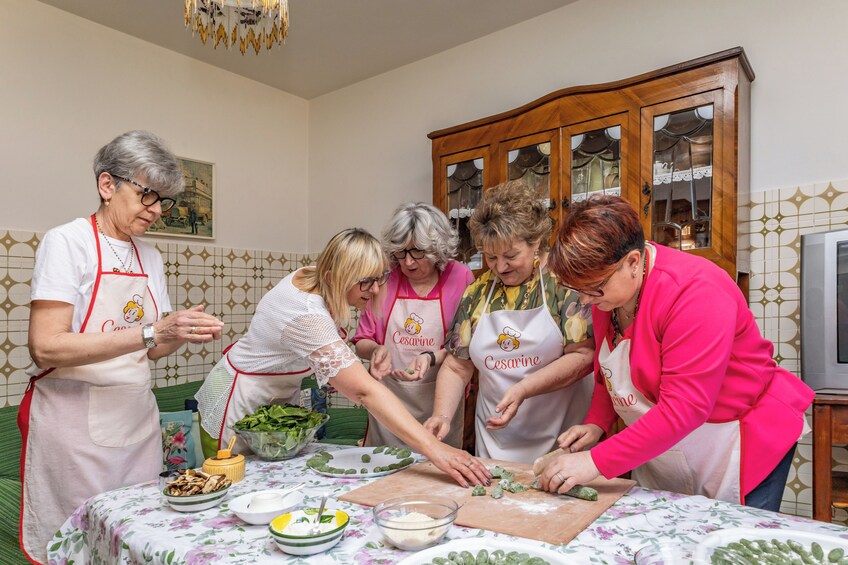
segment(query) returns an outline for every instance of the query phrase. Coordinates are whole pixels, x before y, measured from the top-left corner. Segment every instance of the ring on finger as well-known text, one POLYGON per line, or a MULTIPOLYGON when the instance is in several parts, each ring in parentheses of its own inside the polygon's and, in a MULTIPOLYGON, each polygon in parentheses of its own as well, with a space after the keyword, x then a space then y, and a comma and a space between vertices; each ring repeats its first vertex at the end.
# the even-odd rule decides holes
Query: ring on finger
POLYGON ((559 478, 562 483, 566 482, 565 481, 565 477, 559 472, 557 472, 555 476, 559 478))
POLYGON ((196 333, 196 326, 192 326, 190 330, 191 335, 196 333))
POLYGON ((473 458, 472 460, 468 461, 466 464, 469 468, 473 466, 474 462, 473 458))

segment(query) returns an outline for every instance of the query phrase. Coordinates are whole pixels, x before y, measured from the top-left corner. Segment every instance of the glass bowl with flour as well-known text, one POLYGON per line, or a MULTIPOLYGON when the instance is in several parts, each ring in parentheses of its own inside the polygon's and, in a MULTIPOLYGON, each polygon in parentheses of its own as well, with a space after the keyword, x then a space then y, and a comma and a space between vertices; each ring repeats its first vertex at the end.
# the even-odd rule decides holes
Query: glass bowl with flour
POLYGON ((445 536, 456 518, 459 508, 458 504, 450 498, 434 495, 407 495, 387 499, 373 508, 374 521, 387 542, 402 550, 419 550, 436 544, 445 536))

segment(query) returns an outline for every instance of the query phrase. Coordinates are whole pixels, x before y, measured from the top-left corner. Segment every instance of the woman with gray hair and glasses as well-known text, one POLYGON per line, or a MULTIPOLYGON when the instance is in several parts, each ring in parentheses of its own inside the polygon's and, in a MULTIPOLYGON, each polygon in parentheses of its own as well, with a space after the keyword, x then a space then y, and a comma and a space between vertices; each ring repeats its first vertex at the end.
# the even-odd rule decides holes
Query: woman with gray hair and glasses
MULTIPOLYGON (((423 203, 407 203, 398 208, 383 233, 383 246, 390 258, 392 269, 380 307, 375 311, 362 311, 356 334, 352 340, 360 357, 370 359, 370 373, 396 395, 419 422, 424 423, 432 413, 435 394, 436 372, 447 354, 442 347, 448 327, 465 288, 474 279, 471 271, 464 265, 452 260, 457 251, 458 238, 444 214, 432 205, 423 203)), ((403 445, 402 441, 370 414, 364 445, 403 445)), ((451 416, 451 433, 442 440, 453 447, 461 447, 463 428, 463 409, 459 404, 451 416)))
POLYGON ((155 479, 162 468, 163 457, 158 407, 151 389, 150 361, 169 355, 185 343, 206 343, 220 338, 223 323, 198 306, 163 317, 171 309, 162 259, 155 247, 138 239, 174 202, 174 197, 183 190, 183 176, 176 159, 159 137, 144 131, 129 131, 100 149, 94 160, 94 174, 101 204, 95 213, 47 231, 38 247, 32 280, 29 349, 34 364, 28 371, 31 378, 17 416, 23 442, 22 463, 23 498, 20 536, 23 553, 33 562, 46 562, 47 543, 69 515, 89 497, 111 489, 155 479), (69 481, 68 470, 77 470, 69 481))

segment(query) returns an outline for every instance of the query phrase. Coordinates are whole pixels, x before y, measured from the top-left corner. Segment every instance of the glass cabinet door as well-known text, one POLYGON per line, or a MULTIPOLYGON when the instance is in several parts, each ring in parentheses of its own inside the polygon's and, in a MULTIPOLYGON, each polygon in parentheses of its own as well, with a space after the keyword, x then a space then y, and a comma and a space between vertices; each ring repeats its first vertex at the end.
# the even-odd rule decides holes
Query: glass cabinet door
POLYGON ((535 191, 537 196, 551 212, 551 217, 555 226, 558 219, 557 208, 560 192, 559 167, 559 133, 556 129, 552 131, 500 143, 499 154, 499 161, 501 165, 501 174, 500 178, 504 181, 511 180, 523 180, 535 191))
POLYGON ((482 268, 482 258, 473 244, 468 227, 470 217, 481 198, 486 180, 486 167, 488 160, 488 151, 472 151, 442 159, 442 174, 444 174, 444 203, 443 208, 452 226, 456 229, 460 239, 457 260, 466 264, 473 270, 482 268))
POLYGON ((643 142, 647 139, 651 145, 650 150, 643 153, 644 157, 650 159, 649 180, 644 180, 643 193, 648 199, 643 208, 643 215, 649 218, 649 238, 658 243, 682 250, 711 250, 718 241, 721 219, 717 216, 719 195, 716 189, 717 172, 716 161, 720 153, 717 149, 717 122, 715 118, 720 99, 708 93, 643 110, 643 142), (651 129, 646 137, 647 125, 651 129))
POLYGON ((570 135, 571 160, 570 167, 570 192, 572 202, 578 202, 596 194, 608 194, 621 196, 621 125, 615 125, 581 133, 570 135))

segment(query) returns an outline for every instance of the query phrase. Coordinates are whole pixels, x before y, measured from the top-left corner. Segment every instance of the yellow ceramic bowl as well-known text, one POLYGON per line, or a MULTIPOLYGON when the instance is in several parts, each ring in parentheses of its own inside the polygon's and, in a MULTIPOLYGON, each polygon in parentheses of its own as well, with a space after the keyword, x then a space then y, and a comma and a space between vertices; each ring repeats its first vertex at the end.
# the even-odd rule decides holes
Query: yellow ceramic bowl
POLYGON ((308 508, 290 512, 277 517, 269 525, 269 529, 272 539, 281 550, 292 555, 310 555, 326 551, 339 543, 349 522, 349 517, 346 512, 339 510, 326 510, 321 518, 321 531, 313 534, 309 531, 318 512, 318 508, 308 508))

